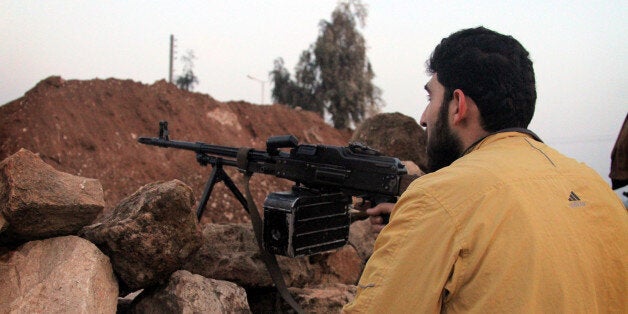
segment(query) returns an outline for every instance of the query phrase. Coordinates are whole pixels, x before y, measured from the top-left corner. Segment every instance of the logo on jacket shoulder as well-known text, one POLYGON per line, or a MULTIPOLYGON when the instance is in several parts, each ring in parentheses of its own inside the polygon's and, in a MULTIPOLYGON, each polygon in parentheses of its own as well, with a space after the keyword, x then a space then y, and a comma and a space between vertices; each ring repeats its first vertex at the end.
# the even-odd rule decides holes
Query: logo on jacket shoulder
POLYGON ((569 207, 574 208, 582 207, 586 205, 586 203, 579 198, 575 193, 576 192, 571 191, 571 192, 568 199, 570 203, 569 207))

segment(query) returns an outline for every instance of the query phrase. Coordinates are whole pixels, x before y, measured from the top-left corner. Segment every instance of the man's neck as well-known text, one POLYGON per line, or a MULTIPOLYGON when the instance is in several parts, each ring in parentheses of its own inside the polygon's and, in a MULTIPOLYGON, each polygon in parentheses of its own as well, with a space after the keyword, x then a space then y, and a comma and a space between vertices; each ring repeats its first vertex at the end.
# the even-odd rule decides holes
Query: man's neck
POLYGON ((490 134, 490 133, 479 127, 474 129, 469 129, 460 133, 460 138, 464 152, 468 151, 469 149, 483 139, 490 134))

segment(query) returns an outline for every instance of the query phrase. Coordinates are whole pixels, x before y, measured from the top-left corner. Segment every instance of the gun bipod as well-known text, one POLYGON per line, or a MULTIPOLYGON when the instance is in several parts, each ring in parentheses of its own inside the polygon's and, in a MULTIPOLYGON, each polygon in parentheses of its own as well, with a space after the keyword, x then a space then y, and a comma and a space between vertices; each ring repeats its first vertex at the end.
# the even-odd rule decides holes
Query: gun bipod
POLYGON ((247 212, 249 212, 246 199, 230 177, 224 170, 223 165, 226 161, 224 159, 206 155, 198 152, 197 157, 197 161, 203 166, 210 164, 212 165, 212 171, 204 189, 203 193, 196 211, 198 221, 200 221, 204 210, 215 184, 222 181, 229 189, 231 191, 247 212))

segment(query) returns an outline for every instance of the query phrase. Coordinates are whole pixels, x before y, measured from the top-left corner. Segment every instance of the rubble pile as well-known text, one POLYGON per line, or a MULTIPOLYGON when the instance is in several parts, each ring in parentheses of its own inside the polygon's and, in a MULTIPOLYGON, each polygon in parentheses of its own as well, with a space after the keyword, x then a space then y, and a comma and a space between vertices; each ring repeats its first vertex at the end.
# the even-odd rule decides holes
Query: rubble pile
MULTIPOLYGON (((81 81, 50 77, 38 84, 22 97, 0 107, 0 296, 0 312, 134 313, 233 312, 237 313, 290 312, 289 306, 281 300, 261 259, 248 215, 223 184, 216 185, 201 221, 196 218, 196 205, 212 168, 197 165, 194 153, 138 144, 139 136, 157 136, 158 121, 169 120, 170 139, 236 147, 244 146, 265 151, 265 140, 272 135, 293 134, 303 143, 345 146, 351 140, 362 141, 386 154, 421 163, 421 159, 414 159, 413 150, 395 151, 393 147, 414 142, 395 141, 391 147, 389 139, 416 136, 416 143, 424 143, 422 129, 410 118, 388 113, 376 116, 355 134, 350 130, 335 130, 314 113, 291 109, 281 105, 259 106, 241 102, 220 102, 207 95, 183 91, 162 80, 151 85, 116 79, 81 81)), ((367 221, 355 221, 350 228, 349 244, 337 250, 299 258, 277 257, 285 281, 296 300, 308 312, 336 312, 354 296, 358 278, 372 251, 375 238, 367 221)), ((269 192, 288 190, 294 183, 269 176, 254 175, 250 184, 255 203, 261 204, 269 192)), ((237 184, 243 176, 234 169, 224 168, 237 184)), ((409 161, 408 169, 419 169, 409 161)))
MULTIPOLYGON (((2 278, 0 312, 123 312, 134 313, 157 312, 168 313, 217 311, 224 312, 261 312, 288 311, 288 307, 280 301, 260 256, 250 224, 237 223, 221 224, 198 224, 193 207, 194 197, 190 187, 178 180, 149 183, 123 200, 109 213, 94 220, 94 208, 104 209, 99 181, 67 174, 54 169, 29 150, 21 150, 0 163, 0 213, 3 218, 1 227, 0 274, 2 278), (22 174, 26 168, 48 179, 34 181, 22 174), (25 214, 32 218, 28 228, 22 227, 25 214), (50 230, 51 221, 58 231, 41 233, 37 230, 50 230), (59 183, 51 186, 47 180, 59 183)), ((319 312, 337 311, 352 298, 366 255, 359 253, 352 244, 337 250, 300 258, 278 257, 286 283, 306 311, 319 312)), ((374 237, 364 225, 368 221, 361 221, 350 238, 355 241, 374 237)))

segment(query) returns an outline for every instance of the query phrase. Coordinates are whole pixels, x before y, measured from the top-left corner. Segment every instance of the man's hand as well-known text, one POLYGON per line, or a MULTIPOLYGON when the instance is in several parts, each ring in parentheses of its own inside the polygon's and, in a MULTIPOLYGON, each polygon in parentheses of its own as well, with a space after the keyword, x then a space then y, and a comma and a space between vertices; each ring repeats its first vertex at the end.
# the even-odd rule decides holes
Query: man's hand
POLYGON ((370 217, 371 226, 374 233, 378 233, 385 227, 388 222, 389 217, 392 211, 395 204, 393 203, 380 203, 374 207, 366 209, 366 212, 370 217))
POLYGON ((388 223, 388 219, 393 208, 395 204, 393 203, 381 203, 371 208, 370 200, 358 203, 354 204, 354 208, 361 211, 365 212, 369 216, 369 220, 371 223, 371 228, 374 233, 379 233, 384 227, 388 223))
MULTIPOLYGON (((360 202, 354 202, 354 209, 364 212, 369 216, 372 231, 377 234, 383 229, 388 222, 389 217, 394 207, 395 203, 381 203, 373 207, 369 201, 364 200, 360 202)), ((413 162, 408 160, 409 161, 401 161, 406 167, 408 171, 408 175, 402 177, 400 184, 404 191, 413 180, 424 174, 422 170, 413 162)))

